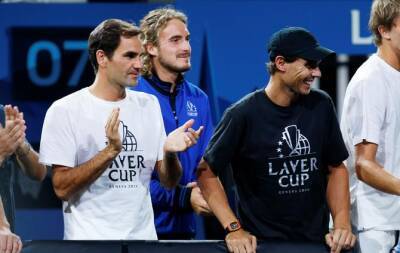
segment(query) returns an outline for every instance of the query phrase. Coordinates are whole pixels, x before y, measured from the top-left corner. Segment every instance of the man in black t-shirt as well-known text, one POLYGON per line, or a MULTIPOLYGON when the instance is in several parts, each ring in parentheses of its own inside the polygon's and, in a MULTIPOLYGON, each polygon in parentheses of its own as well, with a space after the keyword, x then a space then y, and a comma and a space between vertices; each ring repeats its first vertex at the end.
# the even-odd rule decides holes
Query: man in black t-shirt
POLYGON ((268 67, 271 77, 266 88, 251 93, 227 109, 212 138, 198 169, 199 183, 204 196, 213 212, 227 231, 226 240, 229 252, 256 252, 256 238, 270 240, 296 242, 326 242, 333 253, 353 247, 356 238, 351 231, 349 212, 348 174, 343 162, 348 156, 340 131, 332 101, 326 93, 311 88, 314 79, 322 76, 318 64, 333 51, 320 46, 312 34, 303 28, 291 27, 280 30, 271 37, 268 49, 270 57, 268 67), (240 202, 238 206, 240 223, 229 207, 226 197, 217 176, 231 164, 240 202), (332 231, 328 232, 329 210, 332 215, 334 226, 332 231))

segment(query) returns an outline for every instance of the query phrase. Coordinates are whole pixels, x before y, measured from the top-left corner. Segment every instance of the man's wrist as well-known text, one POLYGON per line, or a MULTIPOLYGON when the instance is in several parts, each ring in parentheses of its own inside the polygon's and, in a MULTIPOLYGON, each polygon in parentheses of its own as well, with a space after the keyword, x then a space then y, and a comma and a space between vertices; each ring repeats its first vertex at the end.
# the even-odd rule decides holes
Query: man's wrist
POLYGON ((29 142, 25 141, 23 144, 16 149, 16 152, 15 152, 18 157, 18 158, 22 158, 27 156, 30 153, 31 149, 31 144, 30 146, 29 142))
POLYGON ((225 229, 225 233, 228 234, 239 230, 243 228, 242 227, 239 221, 237 220, 235 221, 233 221, 228 224, 224 229, 225 229))
POLYGON ((0 167, 4 166, 3 165, 3 161, 4 162, 6 157, 4 156, 0 156, 0 167))
POLYGON ((10 226, 8 222, 7 223, 7 219, 6 221, 4 216, 4 220, 0 221, 0 231, 5 232, 10 232, 10 226))
POLYGON ((172 159, 177 158, 177 156, 175 152, 168 151, 164 151, 164 156, 165 158, 169 158, 172 159))
POLYGON ((109 144, 108 144, 104 150, 105 153, 109 161, 110 160, 114 160, 116 156, 120 153, 120 150, 118 150, 114 148, 109 144))
POLYGON ((351 230, 351 226, 334 226, 333 228, 332 226, 332 231, 337 229, 344 230, 351 230))
POLYGON ((333 230, 338 229, 350 229, 351 231, 351 227, 350 222, 343 221, 341 222, 337 221, 335 222, 334 220, 333 224, 333 228, 332 228, 333 230))

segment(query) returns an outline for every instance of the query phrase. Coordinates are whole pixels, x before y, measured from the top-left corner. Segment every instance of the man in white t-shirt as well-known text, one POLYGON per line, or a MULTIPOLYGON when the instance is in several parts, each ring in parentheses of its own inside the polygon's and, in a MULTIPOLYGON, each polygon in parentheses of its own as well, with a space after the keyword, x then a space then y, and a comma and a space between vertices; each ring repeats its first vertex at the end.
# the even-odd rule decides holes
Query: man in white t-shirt
POLYGON ((357 71, 350 82, 345 97, 341 123, 341 128, 345 142, 350 154, 347 164, 350 171, 350 181, 352 201, 352 222, 358 232, 358 247, 360 252, 383 253, 388 253, 398 239, 398 233, 400 226, 400 126, 400 0, 375 0, 372 5, 369 27, 374 36, 378 51, 369 58, 357 71))
POLYGON ((40 161, 53 167, 52 180, 56 195, 63 200, 64 227, 64 239, 72 240, 135 239, 157 239, 155 229, 149 189, 150 178, 154 168, 158 171, 162 184, 170 188, 175 186, 179 181, 182 171, 176 152, 182 151, 195 144, 201 132, 202 126, 196 131, 191 128, 193 121, 189 121, 166 137, 160 107, 156 97, 126 89, 129 86, 135 85, 142 65, 140 58, 142 48, 138 36, 141 30, 132 24, 116 19, 110 19, 104 21, 91 32, 88 42, 90 59, 97 75, 93 84, 54 102, 47 112, 43 127, 40 151, 40 161))

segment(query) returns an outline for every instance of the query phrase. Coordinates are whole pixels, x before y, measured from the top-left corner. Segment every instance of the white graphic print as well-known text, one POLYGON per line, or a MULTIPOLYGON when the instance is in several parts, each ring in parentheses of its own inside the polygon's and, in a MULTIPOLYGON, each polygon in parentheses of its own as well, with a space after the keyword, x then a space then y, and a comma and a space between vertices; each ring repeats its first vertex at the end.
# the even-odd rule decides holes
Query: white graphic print
POLYGON ((311 152, 311 146, 307 137, 303 135, 296 125, 290 125, 285 127, 277 143, 277 148, 275 149, 277 156, 273 155, 268 157, 267 175, 279 185, 278 194, 295 194, 310 191, 309 185, 310 183, 310 179, 318 170, 318 161, 315 153, 311 152))
POLYGON ((192 102, 188 101, 187 100, 186 106, 187 110, 187 114, 188 116, 197 117, 198 115, 197 109, 195 105, 192 102))
POLYGON ((119 132, 121 136, 122 148, 123 151, 136 151, 137 149, 137 142, 135 136, 129 131, 127 126, 122 122, 124 121, 120 121, 119 128, 119 132))
POLYGON ((284 132, 282 134, 282 138, 286 143, 289 147, 291 151, 289 155, 289 156, 310 154, 310 145, 308 139, 303 135, 300 132, 296 125, 291 125, 287 127, 286 127, 284 132))
POLYGON ((141 172, 145 168, 144 161, 143 150, 139 150, 137 140, 132 132, 129 130, 127 125, 125 125, 123 121, 120 121, 119 126, 119 132, 121 137, 122 149, 118 156, 113 160, 108 169, 108 178, 107 182, 108 188, 135 188, 137 187, 136 183, 141 172))

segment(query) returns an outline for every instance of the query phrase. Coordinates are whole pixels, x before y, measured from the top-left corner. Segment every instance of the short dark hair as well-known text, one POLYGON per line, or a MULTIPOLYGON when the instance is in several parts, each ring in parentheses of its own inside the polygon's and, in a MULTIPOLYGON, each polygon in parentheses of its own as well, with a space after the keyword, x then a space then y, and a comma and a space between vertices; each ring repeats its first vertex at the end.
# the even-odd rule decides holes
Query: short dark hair
POLYGON ((120 43, 121 37, 131 38, 140 34, 140 29, 133 24, 119 19, 107 19, 101 23, 91 32, 88 40, 89 58, 96 74, 98 70, 98 63, 96 57, 96 52, 99 50, 103 50, 107 58, 111 59, 114 52, 120 43))
MULTIPOLYGON (((272 60, 266 64, 267 68, 269 74, 271 75, 275 74, 278 70, 274 61, 272 60)), ((284 57, 285 61, 289 63, 296 61, 299 57, 284 57)))

